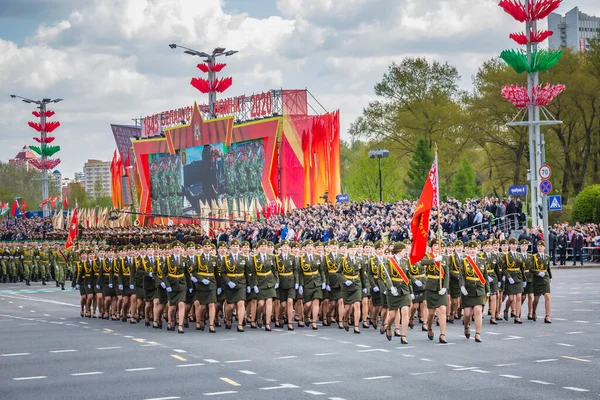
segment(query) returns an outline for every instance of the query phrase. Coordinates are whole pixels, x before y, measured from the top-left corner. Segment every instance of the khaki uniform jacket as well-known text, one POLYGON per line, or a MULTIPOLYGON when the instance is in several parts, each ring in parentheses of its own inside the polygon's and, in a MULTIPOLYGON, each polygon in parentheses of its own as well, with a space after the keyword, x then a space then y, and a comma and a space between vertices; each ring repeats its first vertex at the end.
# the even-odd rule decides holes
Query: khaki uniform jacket
POLYGON ((323 264, 320 256, 313 254, 312 257, 312 263, 309 259, 309 255, 300 256, 299 284, 305 288, 322 288, 322 283, 327 282, 324 268, 326 268, 323 264))
POLYGON ((252 263, 255 272, 256 282, 256 286, 261 290, 274 288, 275 284, 279 284, 279 279, 278 270, 272 255, 266 254, 264 256, 264 261, 262 253, 258 253, 253 256, 252 263))
POLYGON ((225 287, 232 281, 237 289, 256 286, 256 281, 250 259, 238 252, 237 257, 237 263, 234 259, 233 253, 225 256, 222 264, 220 273, 225 287))
POLYGON ((460 285, 466 289, 469 297, 475 297, 486 296, 486 294, 490 292, 490 286, 487 277, 488 277, 484 259, 480 257, 475 257, 465 256, 461 270, 460 277, 460 285), (469 260, 472 260, 483 276, 484 283, 482 284, 469 260))
POLYGON ((393 257, 390 257, 386 264, 381 264, 379 275, 381 283, 384 284, 388 291, 393 287, 396 287, 399 296, 405 296, 413 294, 413 285, 412 287, 413 280, 409 270, 408 260, 404 259, 399 260, 393 257), (405 282, 402 278, 401 275, 393 264, 392 258, 394 258, 398 265, 402 270, 409 282, 405 282))
POLYGON ((205 291, 216 291, 220 279, 219 268, 217 264, 217 257, 202 253, 201 255, 196 256, 195 264, 193 267, 191 276, 193 276, 199 281, 196 285, 196 290, 204 292, 205 291), (210 281, 209 285, 204 285, 201 281, 205 279, 210 281))
POLYGON ((294 288, 296 284, 300 284, 299 283, 298 271, 296 267, 296 261, 295 257, 291 254, 285 255, 282 254, 275 256, 275 263, 279 277, 279 287, 286 290, 294 288))
POLYGON ((439 262, 435 262, 432 254, 427 254, 420 262, 426 269, 426 274, 427 280, 424 286, 425 290, 440 291, 440 278, 442 281, 441 287, 449 289, 449 273, 447 264, 443 260, 439 262), (439 275, 443 275, 442 279, 439 275))
POLYGON ((362 288, 366 288, 368 284, 368 278, 362 266, 362 261, 357 257, 353 257, 348 256, 343 258, 341 264, 338 269, 338 279, 343 285, 345 287, 345 282, 348 280, 352 281, 352 285, 348 286, 350 291, 358 290, 362 290, 362 288))

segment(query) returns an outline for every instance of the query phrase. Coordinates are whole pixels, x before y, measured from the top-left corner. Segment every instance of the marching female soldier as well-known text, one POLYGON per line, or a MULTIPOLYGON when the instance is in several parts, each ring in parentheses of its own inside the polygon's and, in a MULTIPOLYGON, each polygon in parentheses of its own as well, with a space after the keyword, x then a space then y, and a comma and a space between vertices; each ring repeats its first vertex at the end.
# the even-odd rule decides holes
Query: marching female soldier
POLYGON ((166 265, 166 258, 169 256, 168 249, 160 249, 159 245, 155 243, 155 263, 153 267, 152 275, 150 275, 154 280, 156 288, 156 294, 153 300, 153 313, 154 317, 153 326, 154 329, 162 329, 163 323, 162 321, 164 310, 168 302, 168 294, 166 290, 166 286, 163 281, 166 278, 163 275, 163 266, 166 265))
POLYGON ((485 262, 485 266, 490 289, 489 290, 490 295, 489 300, 489 306, 490 324, 497 325, 496 319, 498 294, 499 281, 498 277, 500 276, 498 268, 497 256, 492 251, 492 245, 491 241, 487 240, 483 242, 483 251, 482 256, 485 262))
POLYGON ((80 259, 76 263, 76 270, 75 275, 72 282, 72 286, 79 291, 80 295, 80 315, 82 318, 89 313, 89 308, 87 313, 85 312, 87 305, 87 298, 85 282, 85 264, 87 260, 87 256, 83 250, 80 255, 80 259))
POLYGON ((209 320, 209 333, 216 333, 214 325, 216 310, 215 305, 217 301, 217 288, 219 281, 217 259, 209 253, 212 249, 210 240, 204 240, 203 243, 202 253, 196 257, 196 266, 192 272, 191 281, 196 285, 195 296, 196 326, 196 330, 204 331, 205 327, 205 315, 208 307, 209 320))
POLYGON ((250 260, 245 256, 239 253, 239 242, 234 238, 230 243, 231 253, 225 257, 223 268, 220 273, 224 283, 226 285, 224 290, 227 302, 225 313, 225 317, 226 329, 231 329, 233 312, 235 306, 237 309, 238 323, 237 332, 245 332, 242 323, 244 318, 246 294, 252 290, 256 293, 258 290, 254 283, 253 273, 251 269, 250 260))
POLYGON ((508 297, 504 313, 504 319, 508 320, 508 308, 512 306, 515 319, 514 320, 514 324, 521 324, 520 316, 521 308, 521 299, 524 285, 523 280, 523 264, 516 251, 517 247, 517 239, 513 238, 509 238, 509 252, 504 255, 503 260, 503 267, 505 282, 506 283, 505 292, 508 297))
POLYGON ((290 332, 294 330, 292 323, 293 319, 293 305, 296 295, 296 291, 299 287, 298 272, 295 266, 295 257, 289 253, 290 247, 287 241, 283 241, 281 244, 281 253, 275 257, 275 262, 279 277, 279 294, 282 312, 283 310, 286 317, 287 328, 290 332))
POLYGON ((344 327, 348 332, 349 328, 349 321, 352 311, 354 315, 354 333, 359 334, 360 309, 362 294, 367 291, 366 284, 367 279, 365 272, 362 268, 362 264, 356 256, 356 246, 353 244, 348 244, 348 255, 342 259, 341 264, 338 268, 338 280, 342 283, 341 290, 344 306, 343 316, 338 317, 344 321, 344 327))
POLYGON ((449 278, 448 267, 443 261, 438 242, 435 239, 430 242, 431 252, 424 257, 421 261, 422 265, 426 266, 426 274, 427 280, 425 284, 425 299, 427 302, 428 311, 427 322, 428 332, 427 337, 433 341, 434 335, 432 327, 434 315, 437 314, 440 330, 439 343, 447 343, 445 334, 446 326, 446 320, 447 294, 449 283, 449 278))
POLYGON ((539 241, 537 246, 538 248, 538 254, 533 255, 533 263, 532 267, 533 275, 533 283, 532 283, 534 295, 533 310, 533 321, 536 321, 537 317, 536 311, 541 296, 544 296, 545 310, 545 314, 544 323, 551 323, 550 314, 551 299, 550 292, 550 285, 552 277, 550 266, 550 257, 544 253, 546 248, 544 241, 539 241))
POLYGON ((258 291, 257 295, 258 305, 257 313, 258 321, 265 320, 265 331, 272 331, 270 326, 273 304, 273 300, 276 296, 276 290, 279 286, 279 278, 277 268, 270 254, 267 254, 267 240, 261 240, 258 244, 258 254, 255 254, 252 259, 256 284, 258 291))
POLYGON ((154 250, 153 246, 149 244, 146 250, 146 255, 141 258, 142 268, 144 276, 142 280, 144 308, 145 326, 150 326, 151 317, 156 318, 153 314, 153 304, 157 289, 153 276, 155 270, 156 260, 154 254, 154 250))
POLYGON ((304 316, 310 320, 313 330, 318 330, 317 324, 320 302, 324 296, 322 292, 326 287, 326 277, 320 256, 314 254, 314 246, 311 240, 307 240, 304 245, 306 254, 300 258, 299 285, 299 293, 303 295, 304 303, 304 316), (312 311, 311 319, 308 315, 312 311))
POLYGON ((523 305, 526 299, 528 303, 528 312, 527 319, 532 321, 533 295, 533 288, 532 283, 533 279, 533 275, 530 270, 532 261, 532 255, 527 252, 529 245, 529 241, 524 239, 520 243, 521 252, 519 255, 521 259, 523 266, 523 288, 522 303, 523 305))
POLYGON ((396 321, 397 313, 401 314, 402 335, 400 335, 402 344, 408 344, 406 339, 409 319, 409 312, 411 300, 414 299, 413 289, 408 267, 408 263, 405 257, 405 245, 402 243, 395 243, 392 250, 393 255, 389 258, 389 262, 382 266, 379 276, 385 281, 387 294, 388 314, 385 323, 386 338, 391 341, 392 337, 391 324, 396 321))
POLYGON ((168 325, 168 330, 175 331, 176 321, 178 324, 178 333, 184 334, 183 324, 185 320, 185 301, 188 290, 188 283, 186 277, 188 273, 187 265, 182 256, 183 246, 182 242, 175 242, 173 249, 173 254, 166 257, 166 261, 163 265, 162 272, 163 277, 162 281, 162 285, 166 290, 169 298, 168 325))
POLYGON ((368 254, 367 247, 360 241, 356 241, 356 249, 357 253, 356 256, 358 261, 361 265, 361 269, 365 275, 366 279, 364 283, 363 289, 361 292, 361 311, 362 327, 368 330, 369 326, 368 315, 371 289, 368 281, 367 271, 369 264, 368 262, 370 254, 368 254))
MULTIPOLYGON (((95 284, 101 288, 104 300, 104 312, 101 318, 108 320, 112 309, 116 310, 116 293, 112 284, 109 288, 111 271, 113 270, 115 261, 114 258, 114 253, 111 251, 108 252, 108 258, 105 258, 106 250, 104 249, 99 252, 99 257, 97 261, 99 269, 98 279, 95 284), (113 305, 113 299, 115 300, 113 305)), ((112 313, 114 317, 116 311, 112 313)))
POLYGON ((457 240, 452 246, 448 245, 449 252, 447 258, 450 276, 449 281, 449 292, 451 304, 449 308, 448 319, 447 317, 448 322, 453 323, 454 319, 459 319, 458 315, 461 309, 460 304, 461 297, 460 284, 460 272, 463 261, 463 241, 457 240))
POLYGON ((460 288, 462 296, 464 331, 466 339, 470 339, 470 326, 471 318, 474 318, 476 330, 475 339, 476 342, 481 342, 481 338, 482 312, 486 295, 489 297, 489 285, 487 271, 485 265, 485 260, 477 256, 478 246, 474 240, 467 243, 467 255, 463 262, 460 275, 460 288))

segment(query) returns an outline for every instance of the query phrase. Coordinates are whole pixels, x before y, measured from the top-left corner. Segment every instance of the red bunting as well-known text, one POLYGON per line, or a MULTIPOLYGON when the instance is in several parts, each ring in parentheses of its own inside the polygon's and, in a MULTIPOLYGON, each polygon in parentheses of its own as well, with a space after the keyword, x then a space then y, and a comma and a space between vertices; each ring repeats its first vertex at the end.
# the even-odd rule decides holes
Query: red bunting
POLYGON ((43 129, 46 133, 50 133, 60 126, 60 122, 56 121, 52 121, 54 122, 46 122, 44 128, 42 128, 42 125, 36 122, 28 122, 28 125, 40 133, 43 129))
MULTIPOLYGON (((46 112, 45 110, 44 116, 48 118, 53 116, 56 113, 53 111, 47 110, 46 112)), ((43 116, 41 115, 43 114, 37 111, 33 111, 32 114, 33 115, 39 118, 39 117, 43 116)))
POLYGON ((46 159, 44 163, 39 159, 33 159, 29 160, 29 163, 34 167, 39 170, 44 170, 42 169, 51 170, 53 169, 62 161, 58 158, 59 159, 46 159))
MULTIPOLYGON (((565 85, 561 84, 553 85, 547 84, 544 86, 538 86, 534 87, 532 93, 534 106, 546 106, 566 88, 565 85)), ((502 97, 506 99, 516 107, 520 109, 526 108, 530 101, 527 91, 527 87, 518 85, 508 85, 502 87, 502 97)))
POLYGON ((202 63, 197 65, 197 68, 201 70, 202 72, 207 73, 210 71, 213 72, 219 72, 227 65, 223 63, 212 64, 202 63))
POLYGON ((544 19, 551 13, 559 7, 561 0, 526 0, 529 2, 528 6, 528 10, 526 10, 525 4, 518 0, 501 0, 499 6, 503 8, 505 12, 512 16, 516 20, 520 22, 524 22, 544 19))
POLYGON ((54 141, 56 137, 48 136, 43 140, 38 137, 33 137, 33 139, 39 143, 43 143, 48 144, 54 141))
MULTIPOLYGON (((529 43, 539 43, 543 41, 549 37, 553 35, 553 32, 548 30, 541 31, 532 32, 530 35, 529 43)), ((519 33, 513 33, 508 36, 520 45, 524 45, 529 44, 525 33, 521 32, 519 33)))

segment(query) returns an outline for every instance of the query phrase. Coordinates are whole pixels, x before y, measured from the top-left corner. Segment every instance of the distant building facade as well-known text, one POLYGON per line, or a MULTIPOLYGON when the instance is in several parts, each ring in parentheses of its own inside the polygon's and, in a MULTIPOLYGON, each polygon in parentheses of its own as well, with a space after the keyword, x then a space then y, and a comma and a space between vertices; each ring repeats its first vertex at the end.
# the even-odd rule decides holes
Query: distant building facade
POLYGON ((579 7, 575 7, 564 15, 552 13, 548 16, 548 29, 555 33, 549 38, 549 48, 555 50, 564 47, 568 47, 577 52, 586 52, 589 48, 589 39, 600 38, 600 17, 591 16, 579 11, 579 7))
POLYGON ((38 159, 36 154, 30 150, 28 146, 24 146, 18 154, 12 159, 8 159, 8 164, 15 167, 24 168, 27 170, 34 167, 30 165, 29 161, 33 159, 38 159))
POLYGON ((89 198, 94 199, 100 197, 107 197, 111 196, 111 175, 110 168, 111 162, 98 160, 89 160, 84 164, 83 173, 83 184, 84 182, 86 192, 89 198))

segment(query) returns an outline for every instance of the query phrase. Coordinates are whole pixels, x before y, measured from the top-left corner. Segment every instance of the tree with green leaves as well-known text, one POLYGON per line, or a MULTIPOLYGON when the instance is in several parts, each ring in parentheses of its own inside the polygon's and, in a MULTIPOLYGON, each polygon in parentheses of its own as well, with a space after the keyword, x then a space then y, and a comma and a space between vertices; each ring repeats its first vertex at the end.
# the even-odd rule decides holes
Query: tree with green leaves
POLYGON ((461 160, 459 169, 454 175, 452 181, 452 185, 450 193, 452 197, 462 202, 463 202, 468 198, 476 197, 480 195, 476 181, 473 166, 469 160, 464 156, 461 160))
POLYGON ((407 177, 404 181, 406 193, 409 199, 418 199, 421 193, 434 159, 432 152, 431 152, 425 139, 418 139, 415 150, 409 163, 409 167, 407 171, 407 177))

